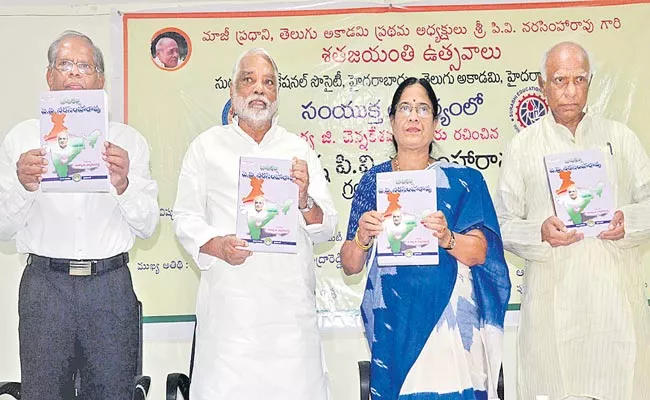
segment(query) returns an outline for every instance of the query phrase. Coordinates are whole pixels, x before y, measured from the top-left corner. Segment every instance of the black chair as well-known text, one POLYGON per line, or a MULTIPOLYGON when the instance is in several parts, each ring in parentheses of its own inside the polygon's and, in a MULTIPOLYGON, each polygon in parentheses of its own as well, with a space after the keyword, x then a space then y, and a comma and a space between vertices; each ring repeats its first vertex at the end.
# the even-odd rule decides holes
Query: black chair
POLYGON ((20 392, 21 388, 20 383, 16 382, 0 382, 0 396, 5 394, 10 395, 16 399, 20 399, 20 392))
POLYGON ((359 361, 358 363, 360 386, 360 400, 370 400, 370 361, 359 361))
POLYGON ((190 385, 193 368, 195 351, 196 331, 196 321, 195 321, 192 345, 190 359, 189 376, 182 373, 168 373, 166 381, 166 400, 178 400, 178 393, 179 391, 183 400, 189 400, 189 395, 190 385))
MULTIPOLYGON (((138 350, 138 357, 137 374, 134 379, 132 400, 146 400, 151 383, 151 377, 142 375, 143 343, 143 322, 142 303, 138 300, 139 327, 138 350)), ((11 395, 14 399, 19 400, 21 399, 21 384, 18 382, 0 382, 0 395, 11 395)), ((73 374, 72 379, 74 383, 75 393, 75 397, 78 397, 81 378, 77 369, 77 372, 73 374)))
MULTIPOLYGON (((370 361, 359 361, 358 364, 360 384, 360 400, 370 400, 370 361)), ((500 400, 504 400, 504 388, 503 371, 503 367, 501 366, 498 380, 497 393, 500 400)))

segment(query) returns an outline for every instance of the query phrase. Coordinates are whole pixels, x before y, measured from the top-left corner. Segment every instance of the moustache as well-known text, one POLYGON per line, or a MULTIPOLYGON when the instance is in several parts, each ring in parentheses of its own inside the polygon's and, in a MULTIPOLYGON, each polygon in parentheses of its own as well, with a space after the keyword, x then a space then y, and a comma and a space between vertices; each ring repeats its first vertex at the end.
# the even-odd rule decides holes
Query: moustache
POLYGON ((270 103, 268 99, 260 95, 252 95, 248 97, 247 97, 245 101, 247 105, 250 105, 252 102, 257 101, 261 101, 267 107, 268 107, 270 103))

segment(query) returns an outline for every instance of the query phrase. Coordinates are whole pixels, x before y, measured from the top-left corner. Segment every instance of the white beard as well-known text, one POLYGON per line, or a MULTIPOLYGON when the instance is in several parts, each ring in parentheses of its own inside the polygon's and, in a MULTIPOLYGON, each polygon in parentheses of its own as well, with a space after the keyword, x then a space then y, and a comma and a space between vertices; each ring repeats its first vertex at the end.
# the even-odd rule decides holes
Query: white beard
POLYGON ((278 107, 277 100, 271 103, 269 103, 268 99, 259 95, 251 95, 245 98, 234 93, 232 100, 233 109, 238 118, 254 126, 261 126, 271 121, 276 112, 278 107), (262 109, 258 109, 249 107, 250 102, 257 100, 264 102, 266 107, 262 109))

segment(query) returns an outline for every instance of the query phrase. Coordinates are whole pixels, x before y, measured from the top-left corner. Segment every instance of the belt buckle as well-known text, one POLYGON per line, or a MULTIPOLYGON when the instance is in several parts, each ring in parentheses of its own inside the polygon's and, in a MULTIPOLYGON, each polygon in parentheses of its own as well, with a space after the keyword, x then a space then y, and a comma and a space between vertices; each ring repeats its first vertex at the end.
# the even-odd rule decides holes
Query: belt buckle
POLYGON ((78 261, 69 261, 69 276, 90 276, 92 273, 92 261, 85 261, 82 260, 78 261))

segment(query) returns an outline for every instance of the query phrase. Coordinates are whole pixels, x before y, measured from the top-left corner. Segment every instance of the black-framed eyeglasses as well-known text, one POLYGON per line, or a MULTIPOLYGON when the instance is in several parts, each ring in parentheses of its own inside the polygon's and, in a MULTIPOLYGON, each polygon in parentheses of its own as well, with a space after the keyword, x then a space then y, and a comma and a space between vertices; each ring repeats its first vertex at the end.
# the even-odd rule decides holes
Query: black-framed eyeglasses
POLYGON ((72 71, 74 66, 76 65, 79 73, 86 75, 91 75, 97 72, 97 68, 93 65, 85 62, 76 62, 69 60, 59 60, 54 66, 59 72, 66 73, 72 71))

